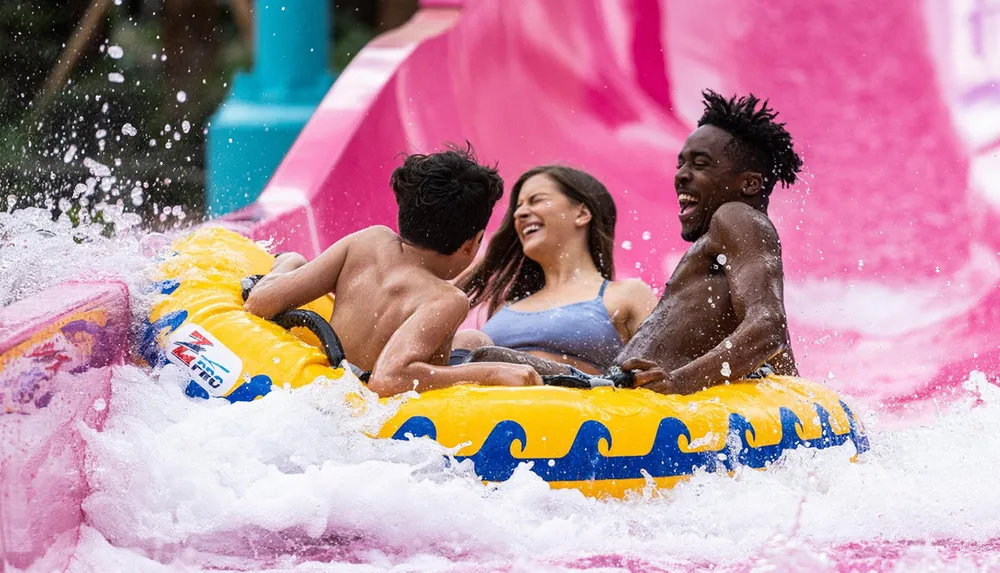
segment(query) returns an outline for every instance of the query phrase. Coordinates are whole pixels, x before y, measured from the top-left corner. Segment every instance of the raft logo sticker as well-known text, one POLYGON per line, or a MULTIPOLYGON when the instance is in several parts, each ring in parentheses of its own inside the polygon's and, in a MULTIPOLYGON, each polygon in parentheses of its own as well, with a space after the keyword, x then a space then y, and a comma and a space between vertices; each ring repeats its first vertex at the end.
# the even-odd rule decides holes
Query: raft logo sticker
POLYGON ((201 326, 189 322, 170 335, 167 342, 166 348, 169 361, 189 370, 194 381, 212 396, 219 397, 227 395, 239 382, 239 376, 242 370, 242 360, 201 326))

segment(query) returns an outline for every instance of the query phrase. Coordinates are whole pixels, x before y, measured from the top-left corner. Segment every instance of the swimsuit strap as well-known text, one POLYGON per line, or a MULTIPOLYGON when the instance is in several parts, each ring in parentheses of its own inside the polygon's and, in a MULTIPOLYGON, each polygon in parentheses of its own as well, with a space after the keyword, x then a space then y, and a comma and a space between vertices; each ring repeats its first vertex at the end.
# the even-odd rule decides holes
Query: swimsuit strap
POLYGON ((609 283, 609 282, 606 278, 599 289, 598 298, 602 298, 604 295, 606 288, 609 283))

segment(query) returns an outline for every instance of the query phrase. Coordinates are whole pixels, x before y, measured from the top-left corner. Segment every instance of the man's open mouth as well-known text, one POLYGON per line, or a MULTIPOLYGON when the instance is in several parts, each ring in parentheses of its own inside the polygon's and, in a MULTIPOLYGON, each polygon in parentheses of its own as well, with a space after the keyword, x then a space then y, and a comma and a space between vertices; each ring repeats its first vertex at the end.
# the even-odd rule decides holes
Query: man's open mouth
POLYGON ((692 195, 687 193, 681 193, 677 195, 680 208, 679 216, 684 216, 693 212, 699 201, 692 195))

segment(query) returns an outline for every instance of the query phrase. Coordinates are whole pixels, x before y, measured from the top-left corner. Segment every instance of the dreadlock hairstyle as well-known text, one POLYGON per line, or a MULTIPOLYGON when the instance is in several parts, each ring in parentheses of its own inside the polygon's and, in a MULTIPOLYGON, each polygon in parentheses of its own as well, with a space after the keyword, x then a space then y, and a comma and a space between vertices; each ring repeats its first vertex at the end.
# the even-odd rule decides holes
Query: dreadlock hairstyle
POLYGON ((703 94, 705 110, 698 122, 698 126, 713 125, 729 133, 733 138, 726 151, 739 169, 759 172, 763 178, 763 193, 766 198, 779 180, 785 188, 794 183, 802 166, 802 160, 793 149, 792 137, 785 129, 785 124, 774 121, 778 113, 768 107, 767 99, 757 108, 760 101, 753 93, 745 97, 726 99, 712 90, 704 90, 703 94))

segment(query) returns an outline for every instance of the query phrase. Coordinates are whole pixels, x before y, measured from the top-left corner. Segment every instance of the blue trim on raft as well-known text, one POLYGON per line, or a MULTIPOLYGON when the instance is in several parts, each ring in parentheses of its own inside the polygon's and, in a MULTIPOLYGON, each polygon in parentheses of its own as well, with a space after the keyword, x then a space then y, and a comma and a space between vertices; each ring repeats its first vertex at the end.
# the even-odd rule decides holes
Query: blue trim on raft
MULTIPOLYGON (((533 462, 532 471, 546 481, 573 481, 639 479, 644 478, 643 471, 654 477, 670 477, 688 475, 701 468, 711 471, 732 470, 738 465, 761 469, 777 460, 784 451, 802 446, 820 449, 852 442, 859 453, 869 450, 868 438, 859 430, 852 412, 844 403, 840 403, 848 417, 850 429, 847 433, 837 434, 832 428, 829 412, 818 404, 814 404, 822 430, 821 436, 814 440, 803 440, 800 436, 802 424, 794 412, 787 408, 779 408, 782 431, 781 440, 775 445, 754 447, 748 442, 756 436, 756 431, 747 419, 738 413, 730 413, 727 445, 717 451, 683 452, 678 444, 682 435, 689 444, 691 436, 687 427, 679 418, 669 417, 661 420, 650 453, 639 456, 604 456, 598 449, 601 441, 605 441, 610 450, 612 442, 610 430, 600 422, 589 420, 582 424, 567 454, 560 458, 517 458, 510 453, 514 442, 519 442, 522 453, 526 445, 527 437, 522 425, 510 420, 500 421, 492 430, 480 450, 470 456, 455 456, 456 461, 472 460, 479 476, 486 481, 503 481, 509 479, 519 464, 533 462)), ((437 431, 433 421, 423 415, 407 419, 394 434, 393 439, 425 437, 436 439, 437 431)))
POLYGON ((179 310, 167 314, 150 324, 146 325, 138 350, 140 354, 150 366, 157 367, 165 365, 167 360, 158 340, 159 336, 164 332, 168 333, 172 332, 181 326, 188 316, 188 310, 179 310))
MULTIPOLYGON (((240 385, 224 398, 231 403, 240 402, 248 402, 264 396, 270 392, 273 384, 269 376, 262 374, 253 377, 247 382, 240 385)), ((194 398, 209 399, 210 397, 207 391, 194 381, 192 380, 186 388, 185 392, 187 396, 194 398)))

